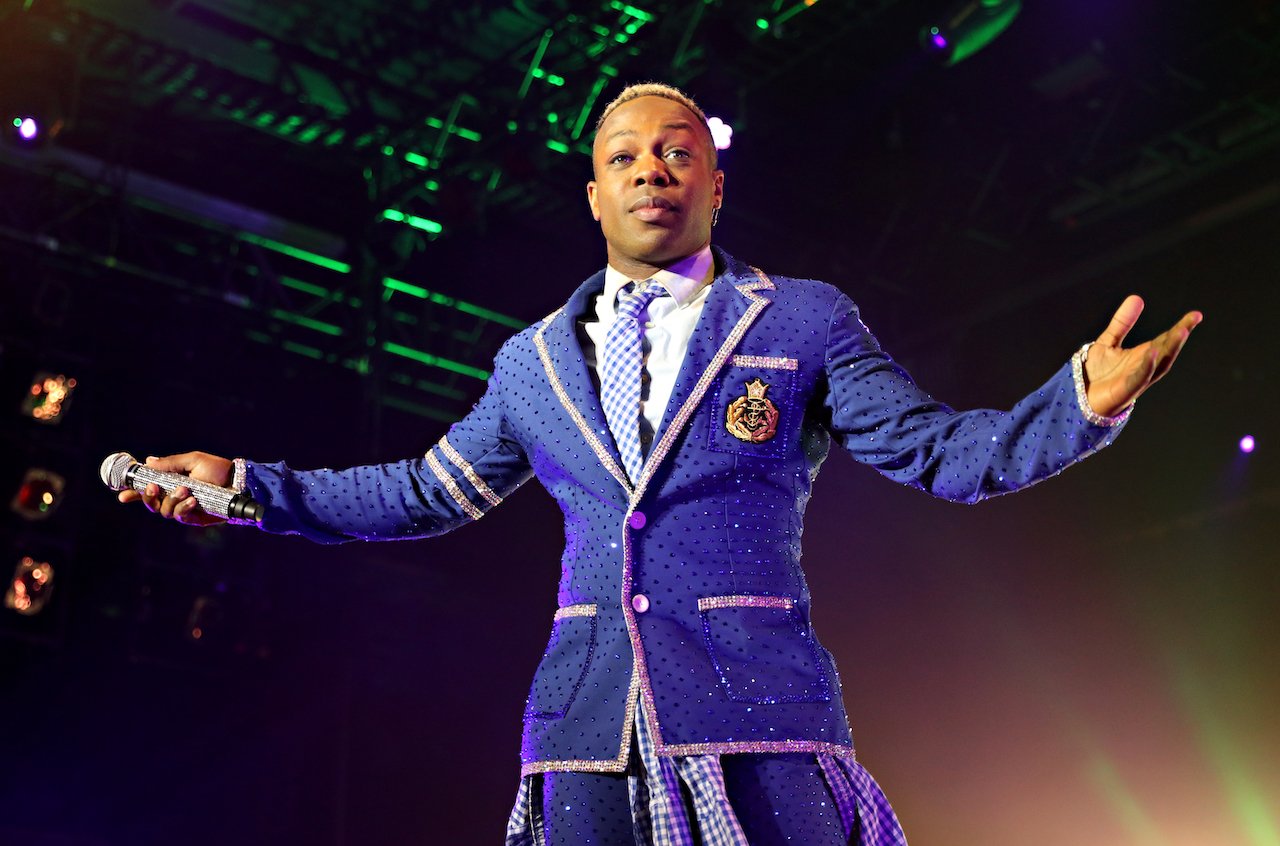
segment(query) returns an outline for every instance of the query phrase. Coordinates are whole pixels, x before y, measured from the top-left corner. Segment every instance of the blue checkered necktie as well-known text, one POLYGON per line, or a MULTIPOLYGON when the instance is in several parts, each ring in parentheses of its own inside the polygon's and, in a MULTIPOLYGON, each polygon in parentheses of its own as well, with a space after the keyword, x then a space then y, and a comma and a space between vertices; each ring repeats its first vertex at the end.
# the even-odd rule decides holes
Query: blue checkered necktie
POLYGON ((643 327, 638 319, 653 299, 668 294, 662 286, 652 281, 629 283, 620 291, 615 320, 606 334, 600 374, 603 410, 628 475, 634 483, 639 478, 643 463, 640 435, 640 415, 641 381, 643 367, 642 350, 643 327))

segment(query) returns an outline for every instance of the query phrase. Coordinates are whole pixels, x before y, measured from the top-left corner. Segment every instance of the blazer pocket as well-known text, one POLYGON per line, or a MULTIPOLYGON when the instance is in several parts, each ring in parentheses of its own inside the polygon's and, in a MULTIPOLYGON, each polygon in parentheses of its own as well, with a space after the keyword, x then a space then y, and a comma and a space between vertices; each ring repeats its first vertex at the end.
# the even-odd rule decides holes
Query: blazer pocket
POLYGON ((524 719, 560 719, 565 715, 576 697, 591 663, 597 639, 597 607, 594 603, 561 607, 555 613, 551 637, 535 675, 525 710, 524 719))
POLYGON ((831 688, 823 660, 805 618, 793 600, 785 597, 754 595, 700 597, 698 604, 706 646, 720 681, 731 700, 756 704, 807 702, 825 702, 831 700, 831 688))
POLYGON ((734 355, 719 378, 711 415, 710 448, 715 451, 762 458, 782 458, 786 456, 797 422, 796 380, 798 364, 795 358, 734 355))

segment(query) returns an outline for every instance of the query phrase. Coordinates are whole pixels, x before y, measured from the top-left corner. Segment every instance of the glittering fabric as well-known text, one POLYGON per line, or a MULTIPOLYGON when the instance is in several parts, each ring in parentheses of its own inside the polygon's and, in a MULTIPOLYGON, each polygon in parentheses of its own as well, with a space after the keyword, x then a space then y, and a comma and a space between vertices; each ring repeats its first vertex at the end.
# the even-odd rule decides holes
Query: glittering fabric
POLYGON ((881 348, 846 295, 823 282, 768 276, 717 251, 717 270, 652 448, 634 485, 623 469, 578 340, 577 323, 603 287, 603 271, 585 282, 563 307, 502 346, 484 397, 424 457, 410 461, 344 470, 295 471, 283 464, 247 463, 246 486, 266 510, 261 528, 329 542, 430 536, 469 524, 534 474, 563 511, 565 540, 557 607, 595 606, 593 615, 547 616, 549 642, 531 686, 520 755, 523 775, 562 771, 626 772, 638 698, 647 713, 654 747, 661 758, 748 753, 814 753, 853 767, 853 745, 833 661, 810 624, 811 599, 800 563, 803 516, 816 474, 833 443, 892 480, 949 500, 971 503, 1034 485, 1111 442, 1123 426, 1096 426, 1084 412, 1069 363, 1010 410, 956 411, 928 396, 881 348), (777 410, 776 434, 761 443, 742 440, 726 429, 726 406, 758 379, 777 410), (779 600, 718 607, 723 597, 754 597, 779 600))
POLYGON ((644 718, 637 721, 633 761, 626 774, 552 773, 524 777, 507 828, 506 846, 774 846, 801 844, 805 846, 905 846, 906 840, 886 797, 867 772, 853 761, 812 754, 785 754, 670 757, 658 756, 644 718))
POLYGON ((757 356, 741 355, 734 355, 731 360, 732 365, 738 367, 749 367, 769 369, 796 370, 799 362, 793 358, 757 356))

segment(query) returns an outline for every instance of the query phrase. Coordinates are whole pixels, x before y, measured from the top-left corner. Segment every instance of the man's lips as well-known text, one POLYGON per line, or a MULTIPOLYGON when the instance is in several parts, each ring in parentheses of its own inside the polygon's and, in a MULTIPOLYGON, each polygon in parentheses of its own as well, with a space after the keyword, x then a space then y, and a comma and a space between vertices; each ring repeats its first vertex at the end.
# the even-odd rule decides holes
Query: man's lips
POLYGON ((673 213, 677 210, 675 205, 664 197, 653 195, 648 195, 638 199, 629 207, 628 211, 644 221, 653 221, 673 213))

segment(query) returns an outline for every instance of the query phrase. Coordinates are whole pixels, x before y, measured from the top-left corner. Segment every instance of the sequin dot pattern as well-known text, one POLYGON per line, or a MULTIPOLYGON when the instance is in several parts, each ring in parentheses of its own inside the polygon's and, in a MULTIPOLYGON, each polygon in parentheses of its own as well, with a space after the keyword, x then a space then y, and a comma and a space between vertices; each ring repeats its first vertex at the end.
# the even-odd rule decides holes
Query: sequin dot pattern
POLYGON ((716 250, 717 273, 651 449, 636 480, 622 470, 574 329, 603 286, 603 271, 585 282, 561 309, 509 340, 498 354, 487 390, 473 410, 420 458, 380 466, 300 472, 281 464, 247 463, 245 485, 267 509, 262 528, 327 541, 424 537, 479 521, 526 480, 536 476, 563 511, 565 536, 557 607, 547 611, 549 643, 534 678, 525 712, 522 772, 625 772, 638 702, 654 717, 650 726, 658 753, 667 756, 813 753, 852 760, 853 747, 834 664, 810 625, 811 598, 800 564, 802 522, 814 479, 832 444, 890 479, 956 502, 971 503, 1035 484, 1111 442, 1124 420, 1087 419, 1068 364, 1010 410, 956 411, 927 395, 880 347, 847 295, 823 282, 766 275, 716 250), (725 408, 754 381, 767 385, 777 430, 765 441, 740 440, 725 428, 725 408))

